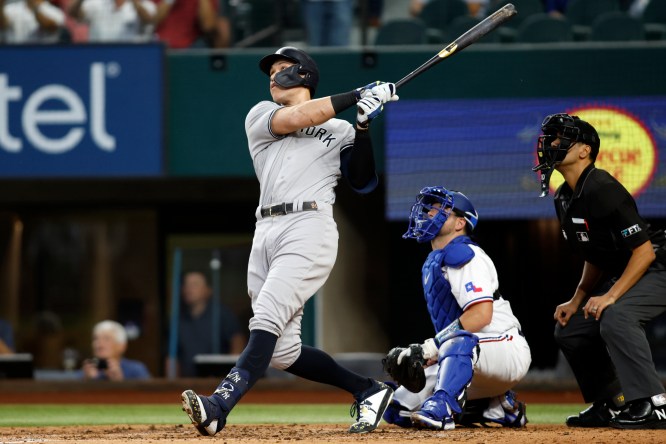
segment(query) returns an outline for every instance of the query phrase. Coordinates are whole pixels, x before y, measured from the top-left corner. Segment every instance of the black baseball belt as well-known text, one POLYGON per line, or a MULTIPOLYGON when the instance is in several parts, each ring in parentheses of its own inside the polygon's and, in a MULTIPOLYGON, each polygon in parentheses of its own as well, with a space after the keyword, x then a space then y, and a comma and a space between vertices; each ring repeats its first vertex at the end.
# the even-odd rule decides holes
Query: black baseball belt
POLYGON ((270 217, 284 215, 300 211, 317 211, 318 207, 316 201, 305 201, 302 205, 302 209, 294 208, 293 203, 288 203, 284 202, 279 204, 270 205, 262 207, 260 213, 262 217, 270 217))

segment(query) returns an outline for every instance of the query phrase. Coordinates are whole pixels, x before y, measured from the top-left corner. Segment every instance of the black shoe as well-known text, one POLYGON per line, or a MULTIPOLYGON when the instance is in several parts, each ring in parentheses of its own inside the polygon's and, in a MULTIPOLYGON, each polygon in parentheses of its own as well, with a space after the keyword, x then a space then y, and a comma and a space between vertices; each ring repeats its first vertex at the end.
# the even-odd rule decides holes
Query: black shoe
POLYGON ((566 425, 570 427, 608 427, 611 419, 619 413, 609 406, 613 405, 606 401, 597 401, 589 407, 575 416, 569 416, 566 420, 566 425))
POLYGON ((653 401, 658 398, 655 403, 648 399, 634 401, 616 417, 610 420, 610 425, 615 428, 626 429, 666 429, 666 404, 655 406, 660 400, 666 403, 666 398, 662 395, 653 396, 653 401))

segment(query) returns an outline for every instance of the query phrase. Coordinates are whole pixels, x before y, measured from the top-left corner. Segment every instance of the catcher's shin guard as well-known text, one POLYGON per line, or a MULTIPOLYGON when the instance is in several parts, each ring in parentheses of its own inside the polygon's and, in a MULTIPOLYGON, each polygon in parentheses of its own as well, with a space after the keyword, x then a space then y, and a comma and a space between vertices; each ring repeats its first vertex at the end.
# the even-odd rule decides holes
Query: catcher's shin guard
POLYGON ((439 367, 435 392, 422 406, 420 410, 412 414, 411 418, 414 425, 425 428, 451 430, 455 427, 453 418, 453 414, 460 414, 465 403, 466 390, 471 382, 473 374, 473 363, 474 351, 478 343, 478 338, 471 333, 461 330, 442 344, 439 350, 439 367))
POLYGON ((451 408, 454 413, 460 414, 465 401, 466 389, 471 382, 473 375, 473 364, 474 352, 478 344, 478 337, 466 331, 459 331, 457 335, 449 339, 442 344, 439 350, 439 367, 435 392, 441 391, 445 393, 451 408))

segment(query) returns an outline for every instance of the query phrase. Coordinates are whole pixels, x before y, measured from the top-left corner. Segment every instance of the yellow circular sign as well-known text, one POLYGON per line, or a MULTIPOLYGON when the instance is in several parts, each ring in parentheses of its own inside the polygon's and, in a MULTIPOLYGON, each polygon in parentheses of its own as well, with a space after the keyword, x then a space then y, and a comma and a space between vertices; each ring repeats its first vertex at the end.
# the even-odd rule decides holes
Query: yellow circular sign
MULTIPOLYGON (((641 193, 648 185, 654 174, 657 162, 657 150, 653 137, 647 128, 639 119, 620 109, 595 107, 584 107, 567 111, 568 114, 577 116, 591 124, 597 130, 601 143, 600 149, 595 164, 599 168, 607 171, 625 186, 624 187, 635 197, 641 193)), ((554 171, 549 184, 552 193, 565 181, 559 172, 554 171)))

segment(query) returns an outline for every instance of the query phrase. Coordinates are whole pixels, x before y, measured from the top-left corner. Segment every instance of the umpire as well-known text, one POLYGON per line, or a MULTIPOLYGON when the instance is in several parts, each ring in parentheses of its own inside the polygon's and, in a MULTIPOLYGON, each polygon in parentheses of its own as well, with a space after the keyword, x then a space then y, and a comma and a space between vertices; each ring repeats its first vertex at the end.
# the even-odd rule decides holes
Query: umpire
POLYGON ((555 338, 574 373, 585 401, 593 404, 578 415, 567 417, 566 424, 572 427, 612 427, 624 429, 666 429, 666 394, 654 365, 643 325, 666 311, 666 233, 653 231, 639 215, 635 201, 622 184, 605 171, 594 167, 601 140, 594 127, 576 116, 553 114, 544 119, 537 149, 540 164, 533 169, 541 172, 542 196, 547 194, 549 178, 554 168, 561 173, 566 181, 558 188, 554 198, 555 208, 565 238, 569 244, 585 261, 580 281, 571 300, 557 306, 554 315, 556 321, 555 338))

